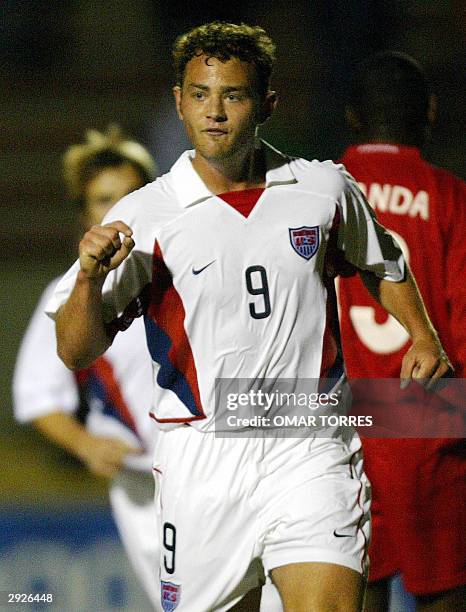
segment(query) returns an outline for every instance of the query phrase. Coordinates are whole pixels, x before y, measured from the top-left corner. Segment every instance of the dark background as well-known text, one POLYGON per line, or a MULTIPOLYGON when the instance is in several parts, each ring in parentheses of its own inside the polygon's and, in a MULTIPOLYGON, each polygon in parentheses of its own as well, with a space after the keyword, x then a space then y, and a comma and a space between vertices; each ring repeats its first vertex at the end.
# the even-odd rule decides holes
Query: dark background
POLYGON ((349 141, 343 117, 348 72, 354 63, 377 50, 390 49, 410 53, 424 65, 439 99, 439 117, 425 154, 427 159, 465 177, 463 162, 462 113, 464 106, 464 42, 466 27, 463 1, 412 0, 333 2, 329 0, 274 2, 235 2, 222 8, 219 2, 159 2, 147 0, 2 1, 0 26, 1 140, 0 173, 1 205, 0 242, 2 250, 2 366, 0 372, 0 460, 2 464, 0 488, 6 503, 48 503, 65 504, 104 499, 104 484, 88 476, 79 465, 26 428, 21 428, 13 422, 10 391, 15 355, 32 310, 47 281, 64 270, 75 256, 75 211, 66 201, 60 175, 60 158, 67 146, 81 140, 86 127, 102 129, 110 122, 120 123, 128 134, 142 141, 155 155, 164 173, 186 145, 171 99, 172 76, 170 50, 174 37, 193 26, 215 19, 246 22, 263 26, 278 44, 277 63, 273 84, 281 100, 275 116, 262 132, 265 137, 285 152, 310 158, 337 159, 349 141))

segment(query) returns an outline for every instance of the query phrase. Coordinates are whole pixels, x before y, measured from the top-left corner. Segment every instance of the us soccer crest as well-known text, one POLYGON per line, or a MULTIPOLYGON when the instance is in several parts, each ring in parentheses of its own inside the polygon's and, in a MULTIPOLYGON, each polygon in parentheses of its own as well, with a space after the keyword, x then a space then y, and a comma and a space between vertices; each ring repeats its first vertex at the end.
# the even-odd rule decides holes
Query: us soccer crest
POLYGON ((161 579, 161 601, 164 612, 170 612, 176 609, 179 603, 181 594, 181 585, 177 585, 170 582, 162 581, 161 579))
POLYGON ((298 228, 289 228, 290 242, 295 252, 306 260, 310 260, 317 251, 319 246, 319 226, 307 227, 309 226, 303 226, 298 228))

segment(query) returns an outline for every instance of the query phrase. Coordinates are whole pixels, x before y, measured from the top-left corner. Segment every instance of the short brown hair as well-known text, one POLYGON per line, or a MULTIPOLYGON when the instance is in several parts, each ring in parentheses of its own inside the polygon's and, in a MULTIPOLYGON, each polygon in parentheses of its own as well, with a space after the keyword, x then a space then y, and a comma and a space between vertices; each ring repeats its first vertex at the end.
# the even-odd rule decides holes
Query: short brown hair
POLYGON ((70 146, 63 156, 63 176, 69 197, 80 205, 84 205, 84 194, 87 183, 105 168, 116 167, 129 163, 140 175, 142 184, 145 184, 155 179, 157 169, 154 159, 148 151, 139 143, 124 137, 119 126, 112 123, 103 133, 96 130, 87 130, 85 142, 70 146))
POLYGON ((193 57, 204 55, 226 61, 233 57, 252 64, 256 67, 258 79, 259 93, 264 96, 270 87, 270 80, 275 59, 275 45, 264 29, 258 26, 250 26, 244 23, 236 24, 217 21, 199 26, 178 37, 173 48, 173 58, 177 84, 182 85, 186 65, 193 57))

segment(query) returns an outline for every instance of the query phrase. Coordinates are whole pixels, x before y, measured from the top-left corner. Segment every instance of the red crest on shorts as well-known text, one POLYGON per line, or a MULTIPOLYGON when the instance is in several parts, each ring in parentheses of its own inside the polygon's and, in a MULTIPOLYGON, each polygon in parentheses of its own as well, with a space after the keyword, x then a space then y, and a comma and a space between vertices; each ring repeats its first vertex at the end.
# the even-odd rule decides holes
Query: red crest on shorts
POLYGON ((177 585, 170 582, 162 581, 161 579, 161 601, 164 612, 170 612, 176 609, 179 603, 181 594, 181 585, 177 585))

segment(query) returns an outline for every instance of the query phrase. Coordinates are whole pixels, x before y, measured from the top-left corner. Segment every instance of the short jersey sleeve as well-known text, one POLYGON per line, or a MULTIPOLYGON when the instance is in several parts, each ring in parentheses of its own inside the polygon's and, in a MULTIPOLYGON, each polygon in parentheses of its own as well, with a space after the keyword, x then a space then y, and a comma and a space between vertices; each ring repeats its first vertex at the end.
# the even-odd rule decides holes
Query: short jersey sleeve
MULTIPOLYGON (((102 291, 104 321, 110 323, 122 315, 127 307, 136 299, 151 280, 152 254, 154 239, 154 234, 148 231, 148 225, 143 216, 141 218, 139 202, 136 197, 137 191, 124 198, 114 207, 107 214, 102 223, 104 225, 119 219, 132 228, 135 246, 129 255, 118 268, 111 271, 107 276, 102 291)), ((58 284, 54 294, 46 305, 46 313, 54 319, 58 310, 68 299, 74 287, 80 267, 78 259, 67 272, 58 284)))
POLYGON ((50 299, 56 284, 56 280, 47 287, 40 300, 33 315, 21 344, 14 372, 13 385, 14 415, 19 422, 27 422, 50 413, 58 411, 72 413, 77 409, 79 401, 79 394, 76 380, 72 372, 67 369, 57 355, 56 348, 55 327, 53 322, 44 312, 45 303, 50 299))
POLYGON ((400 248, 392 236, 377 221, 374 213, 354 179, 346 170, 342 169, 345 180, 344 187, 338 201, 339 214, 338 237, 338 249, 343 253, 347 262, 361 271, 371 272, 381 279, 398 282, 404 279, 406 264, 400 248))

